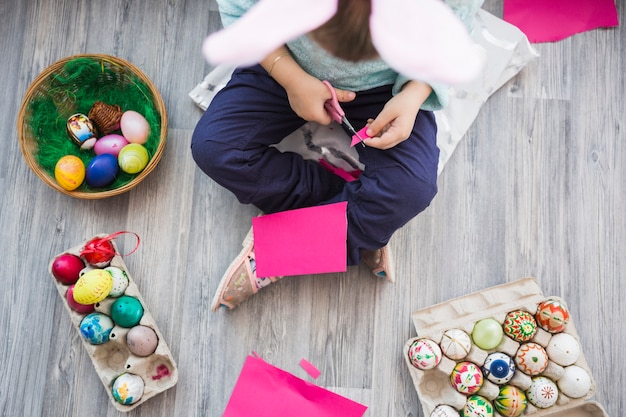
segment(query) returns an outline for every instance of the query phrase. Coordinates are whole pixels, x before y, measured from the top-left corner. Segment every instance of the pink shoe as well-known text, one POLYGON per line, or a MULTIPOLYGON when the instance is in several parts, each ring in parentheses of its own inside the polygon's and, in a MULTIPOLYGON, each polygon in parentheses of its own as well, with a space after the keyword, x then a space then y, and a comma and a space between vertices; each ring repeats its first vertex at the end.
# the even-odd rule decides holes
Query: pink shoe
POLYGON ((395 280, 395 273, 392 254, 389 245, 379 249, 371 251, 364 251, 362 255, 362 260, 371 270, 375 276, 384 278, 393 283, 395 280))
POLYGON ((256 293, 262 288, 281 278, 282 277, 274 277, 260 278, 256 276, 256 269, 254 251, 254 243, 252 227, 242 243, 243 248, 239 254, 230 265, 221 280, 211 305, 212 311, 217 311, 220 306, 224 306, 231 310, 256 293))

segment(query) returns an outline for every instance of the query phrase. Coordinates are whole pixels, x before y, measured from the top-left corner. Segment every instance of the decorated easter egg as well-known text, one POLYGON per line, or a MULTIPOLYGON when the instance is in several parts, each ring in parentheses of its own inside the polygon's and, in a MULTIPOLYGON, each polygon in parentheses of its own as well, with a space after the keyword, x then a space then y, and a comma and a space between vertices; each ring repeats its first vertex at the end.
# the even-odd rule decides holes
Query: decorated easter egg
POLYGON ((118 162, 121 169, 125 172, 131 174, 135 174, 143 170, 149 162, 149 155, 146 149, 143 145, 136 143, 130 143, 121 150, 118 156, 118 162))
POLYGON ((552 336, 546 348, 546 352, 551 360, 559 365, 564 366, 572 365, 578 360, 581 351, 580 346, 575 337, 567 333, 559 333, 552 336))
POLYGON ((464 358, 469 354, 471 347, 471 340, 469 335, 464 331, 460 329, 448 329, 443 335, 440 344, 441 349, 444 355, 453 360, 460 360, 464 358))
POLYGON ((501 387, 498 395, 494 401, 494 405, 499 414, 505 417, 518 417, 523 414, 527 406, 527 399, 525 393, 517 387, 510 385, 506 385, 501 387))
POLYGON ((484 376, 490 381, 499 385, 505 384, 511 380, 515 373, 515 364, 512 358, 507 354, 500 352, 495 352, 488 355, 482 368, 484 376))
POLYGON ((119 172, 119 168, 116 156, 108 154, 102 154, 94 157, 89 163, 86 168, 86 176, 85 178, 88 185, 94 188, 103 188, 113 183, 116 177, 119 172))
POLYGON ((475 323, 472 332, 472 339, 475 345, 484 350, 490 350, 495 348, 502 342, 503 336, 503 330, 501 324, 493 318, 486 318, 475 323))
POLYGON ((129 284, 129 280, 128 276, 124 270, 118 267, 113 266, 110 266, 103 269, 112 275, 113 283, 112 288, 109 293, 108 297, 116 298, 122 295, 125 291, 129 284))
POLYGON ((134 111, 130 110, 123 113, 120 122, 122 134, 130 143, 144 144, 147 140, 150 132, 150 127, 148 122, 142 115, 134 111))
POLYGON ((559 333, 565 330, 570 316, 566 305, 562 302, 555 299, 547 299, 539 304, 535 317, 539 326, 550 333, 559 333))
POLYGON ((129 328, 138 324, 144 314, 144 310, 142 304, 137 298, 129 296, 121 296, 111 305, 111 316, 114 322, 121 327, 129 328))
POLYGON ((548 356, 545 350, 540 344, 530 342, 530 343, 521 344, 516 353, 514 360, 518 369, 528 375, 533 376, 542 373, 546 368, 548 364, 548 356))
POLYGON ((430 417, 460 417, 460 415, 458 411, 452 407, 448 405, 439 405, 431 412, 430 417))
POLYGON ((122 148, 129 143, 122 135, 116 134, 110 134, 100 138, 94 145, 94 152, 98 155, 105 154, 109 154, 117 157, 122 148))
POLYGON ((81 251, 81 255, 89 264, 98 268, 103 268, 109 265, 116 253, 113 243, 108 238, 94 238, 85 244, 85 246, 81 251))
POLYGON ((466 401, 463 408, 461 413, 462 417, 493 417, 494 413, 494 409, 492 404, 486 398, 479 395, 471 395, 466 401))
POLYGON ((155 331, 151 327, 140 325, 138 325, 131 328, 127 334, 126 338, 126 342, 129 349, 133 354, 142 357, 148 356, 155 352, 158 345, 158 337, 155 331))
POLYGON ((143 395, 145 384, 143 380, 140 376, 130 373, 123 373, 114 380, 111 391, 113 396, 118 403, 125 405, 133 404, 139 401, 143 395))
POLYGON ((66 285, 73 284, 78 280, 80 272, 85 266, 84 262, 76 255, 66 253, 56 257, 53 261, 51 267, 51 273, 59 282, 66 285))
POLYGON ((476 393, 483 386, 483 374, 478 365, 468 361, 464 361, 456 364, 450 376, 451 383, 456 390, 461 393, 470 395, 476 393))
POLYGON ((114 326, 114 324, 110 317, 102 313, 97 312, 86 315, 80 322, 80 332, 83 338, 84 338, 90 343, 94 345, 102 344, 108 341, 111 332, 114 326))
POLYGON ((508 312, 503 323, 503 328, 506 335, 517 342, 526 342, 532 339, 537 330, 537 324, 532 314, 526 311, 520 310, 508 312))
POLYGON ((73 294, 75 301, 81 304, 94 304, 100 302, 108 296, 113 284, 111 274, 101 269, 94 269, 89 271, 79 278, 74 287, 73 294))
POLYGON ((581 398, 591 391, 592 381, 588 372, 581 367, 574 365, 565 367, 564 372, 557 382, 559 390, 565 395, 571 398, 581 398))
POLYGON ((552 406, 556 403, 559 394, 558 389, 555 383, 547 377, 538 376, 533 378, 530 386, 526 391, 526 395, 529 402, 538 408, 548 408, 552 406))
POLYGON ((440 363, 442 356, 441 348, 433 341, 425 338, 415 340, 410 346, 408 353, 409 358, 412 365, 419 369, 424 370, 432 369, 440 363))
POLYGON ((66 124, 67 132, 73 142, 80 146, 81 149, 86 150, 93 148, 97 140, 96 131, 92 122, 86 115, 78 113, 69 117, 66 124))
POLYGON ((84 164, 81 159, 73 155, 66 155, 59 159, 55 166, 54 175, 57 182, 63 189, 70 191, 74 190, 82 184, 85 178, 86 173, 84 164))
POLYGON ((71 309, 80 314, 87 314, 91 313, 95 311, 94 304, 81 304, 75 301, 73 293, 74 289, 74 285, 71 285, 68 289, 66 293, 66 299, 68 304, 71 309))

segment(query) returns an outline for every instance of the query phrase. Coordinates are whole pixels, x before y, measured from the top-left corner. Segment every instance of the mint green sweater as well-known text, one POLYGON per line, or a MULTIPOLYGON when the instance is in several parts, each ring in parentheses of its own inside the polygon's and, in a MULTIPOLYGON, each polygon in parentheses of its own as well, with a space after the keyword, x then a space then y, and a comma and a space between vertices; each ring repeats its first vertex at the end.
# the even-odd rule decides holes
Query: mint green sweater
MULTIPOLYGON (((302 35, 286 44, 296 62, 308 73, 317 78, 330 81, 336 88, 358 92, 386 85, 393 85, 393 93, 396 94, 409 79, 403 75, 399 74, 380 59, 360 61, 356 63, 337 58, 330 54, 306 35, 302 35)), ((227 27, 254 5, 259 0, 217 0, 223 25, 227 27)), ((446 0, 446 2, 465 24, 467 28, 471 31, 471 24, 476 13, 482 4, 484 0, 446 0)), ((424 110, 439 110, 448 103, 448 88, 445 84, 429 82, 433 91, 421 107, 424 110)))

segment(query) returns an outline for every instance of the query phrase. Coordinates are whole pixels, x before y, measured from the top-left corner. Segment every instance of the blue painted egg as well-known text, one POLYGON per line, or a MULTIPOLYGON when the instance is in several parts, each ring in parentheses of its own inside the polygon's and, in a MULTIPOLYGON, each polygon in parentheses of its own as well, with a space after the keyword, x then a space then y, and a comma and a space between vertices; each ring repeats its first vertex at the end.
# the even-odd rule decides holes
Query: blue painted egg
POLYGON ((110 185, 115 179, 119 171, 119 168, 117 159, 114 155, 106 154, 95 156, 86 167, 86 181, 89 186, 95 188, 101 188, 110 185))
POLYGON ((489 381, 499 385, 505 384, 513 378, 516 368, 513 358, 501 352, 493 352, 487 356, 487 357, 482 368, 483 373, 489 381))
POLYGON ((83 318, 80 324, 80 333, 88 342, 94 345, 102 344, 108 341, 111 332, 114 326, 114 324, 111 318, 105 314, 96 312, 88 315, 83 318))

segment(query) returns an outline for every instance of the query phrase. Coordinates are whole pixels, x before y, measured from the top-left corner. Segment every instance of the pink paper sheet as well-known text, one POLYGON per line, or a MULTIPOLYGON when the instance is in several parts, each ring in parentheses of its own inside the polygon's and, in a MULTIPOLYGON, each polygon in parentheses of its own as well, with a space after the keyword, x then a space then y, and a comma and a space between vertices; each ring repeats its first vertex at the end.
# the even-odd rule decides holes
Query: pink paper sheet
POLYGON ((252 221, 256 261, 256 272, 258 277, 283 276, 288 276, 335 272, 342 272, 347 270, 347 220, 346 216, 347 202, 341 202, 326 205, 287 211, 256 217, 252 221))
POLYGON ((529 41, 534 43, 558 41, 578 33, 602 27, 613 27, 618 25, 618 15, 614 0, 504 0, 503 19, 519 28, 528 37, 529 41))

